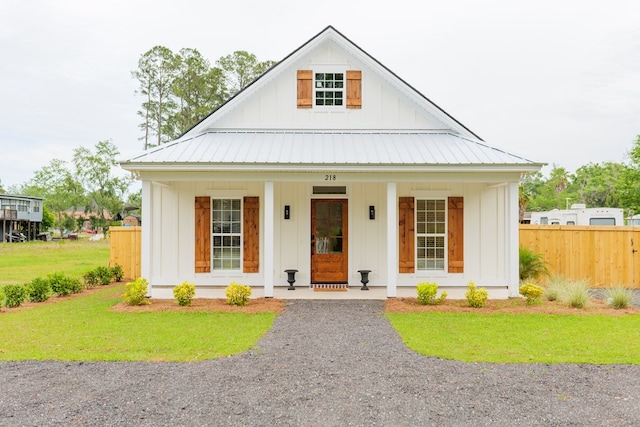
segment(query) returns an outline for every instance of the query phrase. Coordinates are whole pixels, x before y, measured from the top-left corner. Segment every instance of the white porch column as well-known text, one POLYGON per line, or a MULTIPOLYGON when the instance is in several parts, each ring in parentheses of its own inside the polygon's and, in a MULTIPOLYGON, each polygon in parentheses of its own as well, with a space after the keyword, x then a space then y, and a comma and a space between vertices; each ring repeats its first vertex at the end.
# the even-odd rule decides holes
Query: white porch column
POLYGON ((149 281, 150 281, 147 291, 147 296, 152 296, 151 275, 152 268, 151 263, 152 258, 151 253, 152 247, 151 228, 153 206, 152 205, 152 183, 147 180, 142 180, 142 189, 141 236, 141 277, 149 281))
POLYGON ((398 232, 397 221, 397 199, 396 195, 397 191, 395 182, 389 182, 387 186, 387 237, 386 241, 387 245, 387 297, 397 297, 397 282, 398 262, 397 249, 398 245, 397 236, 398 232))
POLYGON ((264 182, 264 189, 264 265, 263 269, 264 287, 264 297, 274 297, 274 254, 275 250, 274 245, 274 191, 273 182, 264 182))
POLYGON ((518 182, 512 182, 508 184, 507 208, 505 225, 507 229, 505 234, 508 241, 506 242, 507 260, 506 274, 508 283, 508 293, 509 297, 517 297, 519 294, 519 199, 518 182))

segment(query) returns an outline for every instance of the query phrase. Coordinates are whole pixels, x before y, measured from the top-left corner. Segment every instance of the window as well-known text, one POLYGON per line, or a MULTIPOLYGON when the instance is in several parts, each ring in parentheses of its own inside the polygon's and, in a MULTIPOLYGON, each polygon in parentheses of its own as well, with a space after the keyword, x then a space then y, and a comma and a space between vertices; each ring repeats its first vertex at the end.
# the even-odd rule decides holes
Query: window
POLYGON ((430 199, 426 200, 416 200, 416 233, 417 255, 417 270, 438 270, 443 271, 445 268, 445 256, 446 250, 445 246, 446 228, 446 204, 444 199, 430 199))
POLYGON ((33 204, 33 212, 39 212, 40 210, 40 202, 38 201, 34 201, 33 204))
POLYGON ((18 203, 18 211, 25 212, 27 212, 28 211, 29 203, 28 201, 24 200, 19 200, 18 203))
POLYGON ((315 106, 344 106, 344 88, 345 84, 344 77, 344 73, 315 73, 315 106))
POLYGON ((213 199, 212 204, 212 270, 240 270, 241 266, 242 219, 241 214, 241 199, 213 199))
POLYGON ((548 217, 541 217, 540 219, 540 223, 541 225, 545 225, 549 224, 548 219, 548 217))
POLYGON ((601 217, 603 218, 590 218, 589 220, 589 224, 592 225, 597 225, 601 226, 606 225, 616 225, 616 223, 615 218, 607 218, 601 217))

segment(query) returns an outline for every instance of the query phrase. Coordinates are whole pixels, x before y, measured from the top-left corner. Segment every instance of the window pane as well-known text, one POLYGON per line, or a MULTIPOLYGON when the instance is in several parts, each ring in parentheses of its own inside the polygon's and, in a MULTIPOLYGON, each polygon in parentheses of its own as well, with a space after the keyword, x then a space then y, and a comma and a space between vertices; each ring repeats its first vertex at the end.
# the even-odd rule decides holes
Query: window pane
POLYGON ((212 204, 213 208, 212 255, 212 265, 214 270, 236 270, 240 269, 241 259, 241 246, 240 246, 242 227, 241 218, 241 199, 214 199, 212 204))
POLYGON ((445 263, 445 256, 446 250, 445 243, 446 221, 446 209, 445 201, 440 199, 416 200, 416 220, 417 266, 418 270, 443 270, 445 263))

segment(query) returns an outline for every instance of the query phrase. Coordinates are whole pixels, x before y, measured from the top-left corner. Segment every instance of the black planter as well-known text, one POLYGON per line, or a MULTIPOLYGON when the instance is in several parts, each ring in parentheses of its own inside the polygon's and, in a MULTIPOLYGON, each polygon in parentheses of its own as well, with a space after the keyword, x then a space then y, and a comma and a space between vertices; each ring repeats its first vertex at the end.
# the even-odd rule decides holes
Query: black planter
POLYGON ((288 276, 287 281, 289 284, 288 290, 295 290, 295 288, 293 285, 295 282, 295 273, 299 272, 298 271, 297 269, 288 269, 284 271, 286 272, 288 276))
POLYGON ((361 282, 363 285, 361 288, 361 290, 365 291, 370 289, 367 287, 367 283, 369 282, 368 275, 371 271, 372 270, 358 270, 358 271, 361 275, 361 282))

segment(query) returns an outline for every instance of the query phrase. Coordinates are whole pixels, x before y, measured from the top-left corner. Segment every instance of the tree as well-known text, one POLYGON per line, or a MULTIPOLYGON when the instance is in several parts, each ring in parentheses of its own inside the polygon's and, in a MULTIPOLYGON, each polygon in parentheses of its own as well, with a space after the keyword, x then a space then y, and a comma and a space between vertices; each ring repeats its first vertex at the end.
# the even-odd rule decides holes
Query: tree
POLYGON ((116 158, 120 153, 116 146, 109 140, 97 142, 94 153, 83 146, 74 150, 73 161, 78 179, 83 184, 87 191, 87 207, 86 212, 95 212, 101 220, 100 224, 105 224, 105 211, 112 215, 121 211, 123 206, 122 199, 129 186, 130 179, 121 177, 114 177, 111 173, 113 168, 117 166, 116 158))
POLYGON ((173 139, 178 137, 221 105, 227 97, 224 75, 220 68, 212 68, 207 60, 195 49, 182 49, 175 57, 175 76, 172 87, 172 92, 176 99, 177 110, 170 120, 170 132, 169 136, 173 139))
POLYGON ((0 194, 6 194, 6 191, 3 186, 1 180, 0 181, 0 194))
POLYGON ((85 203, 85 192, 83 187, 75 178, 70 171, 66 162, 58 159, 52 159, 48 165, 35 172, 33 177, 22 189, 22 194, 45 198, 44 199, 43 207, 55 215, 55 226, 60 230, 61 236, 66 225, 65 221, 66 217, 65 210, 71 208, 73 214, 78 207, 85 203))
POLYGON ((167 123, 170 117, 175 114, 175 106, 171 90, 174 83, 176 63, 175 57, 171 50, 163 46, 155 46, 141 56, 138 62, 138 70, 132 72, 132 77, 137 79, 139 83, 138 92, 147 98, 142 105, 142 109, 137 114, 143 118, 140 128, 144 130, 144 149, 159 145, 163 142, 167 142, 170 138, 167 133, 167 123), (152 135, 155 135, 155 143, 152 142, 152 135))
POLYGON ((625 165, 620 174, 619 182, 620 194, 620 201, 621 205, 630 210, 630 213, 640 213, 640 135, 638 135, 631 150, 629 152, 627 156, 629 160, 629 164, 625 165))
POLYGON ((220 58, 217 62, 219 67, 224 70, 231 95, 237 93, 274 65, 277 62, 269 60, 260 62, 255 55, 244 51, 236 51, 231 54, 220 58))
POLYGON ((577 169, 570 186, 573 193, 577 194, 579 199, 575 201, 586 204, 589 207, 619 207, 619 179, 625 165, 617 163, 606 162, 599 164, 590 163, 577 169))

